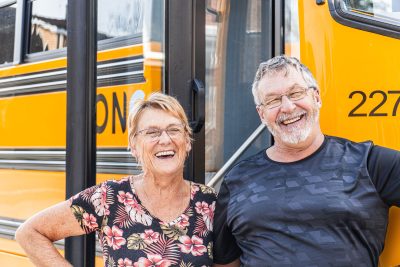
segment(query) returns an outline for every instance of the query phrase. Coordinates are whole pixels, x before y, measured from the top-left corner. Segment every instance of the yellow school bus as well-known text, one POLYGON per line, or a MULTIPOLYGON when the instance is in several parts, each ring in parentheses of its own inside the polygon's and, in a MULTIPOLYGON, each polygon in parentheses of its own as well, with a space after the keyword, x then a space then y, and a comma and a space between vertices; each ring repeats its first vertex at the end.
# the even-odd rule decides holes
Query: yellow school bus
MULTIPOLYGON (((218 181, 235 162, 266 147, 271 141, 269 133, 261 126, 250 91, 252 81, 259 63, 281 53, 299 57, 312 71, 319 83, 322 97, 321 124, 324 133, 344 137, 357 141, 372 140, 376 144, 400 150, 400 9, 398 0, 210 0, 206 1, 186 0, 120 0, 114 1, 98 0, 97 109, 97 182, 138 172, 140 167, 131 158, 126 148, 126 121, 129 108, 135 99, 145 97, 155 91, 162 91, 176 96, 184 106, 196 130, 192 153, 186 165, 187 178, 201 182, 218 181), (205 81, 205 91, 198 86, 193 90, 193 80, 205 81)), ((65 199, 66 123, 66 46, 68 38, 66 26, 67 0, 0 0, 0 266, 33 266, 14 240, 14 233, 20 223, 39 210, 65 199)), ((378 265, 388 267, 400 265, 400 210, 392 207, 385 246, 378 265)), ((97 249, 96 266, 102 266, 101 250, 97 249)), ((64 242, 56 242, 57 247, 63 252, 64 242)))

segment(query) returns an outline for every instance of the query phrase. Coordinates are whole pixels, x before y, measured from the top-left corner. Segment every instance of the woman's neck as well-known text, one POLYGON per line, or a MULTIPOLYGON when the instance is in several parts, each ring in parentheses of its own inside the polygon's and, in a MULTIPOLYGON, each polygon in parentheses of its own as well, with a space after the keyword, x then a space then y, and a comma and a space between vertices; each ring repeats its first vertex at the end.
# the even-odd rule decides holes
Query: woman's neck
POLYGON ((185 186, 185 182, 182 175, 168 176, 159 176, 146 172, 144 172, 142 176, 142 181, 141 181, 143 188, 146 192, 152 192, 152 194, 157 194, 158 196, 162 196, 166 194, 170 195, 172 193, 178 194, 181 193, 185 186))

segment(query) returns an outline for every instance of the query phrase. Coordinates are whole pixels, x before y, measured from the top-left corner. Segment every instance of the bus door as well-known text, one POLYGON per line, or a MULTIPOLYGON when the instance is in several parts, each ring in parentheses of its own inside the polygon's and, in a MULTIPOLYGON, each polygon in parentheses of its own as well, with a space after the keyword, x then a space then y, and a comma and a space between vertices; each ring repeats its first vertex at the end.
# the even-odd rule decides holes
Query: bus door
MULTIPOLYGON (((356 141, 372 140, 375 144, 385 146, 396 150, 400 150, 400 34, 400 2, 396 0, 331 0, 325 1, 291 0, 286 2, 285 15, 285 52, 290 55, 298 56, 313 72, 320 86, 323 105, 321 112, 321 124, 323 132, 329 135, 341 136, 356 141)), ((380 259, 380 266, 394 266, 400 264, 400 209, 393 207, 390 211, 390 221, 385 244, 385 248, 380 259)))
POLYGON ((211 0, 206 2, 206 19, 205 23, 206 39, 206 61, 205 80, 206 84, 205 103, 205 161, 204 166, 206 183, 223 175, 225 167, 236 161, 260 150, 269 144, 270 140, 269 134, 262 126, 259 130, 260 122, 255 106, 251 91, 251 86, 254 76, 259 64, 277 54, 282 53, 282 44, 280 34, 282 24, 281 1, 255 0, 234 1, 224 0, 211 0), (245 142, 250 138, 253 142, 245 142))

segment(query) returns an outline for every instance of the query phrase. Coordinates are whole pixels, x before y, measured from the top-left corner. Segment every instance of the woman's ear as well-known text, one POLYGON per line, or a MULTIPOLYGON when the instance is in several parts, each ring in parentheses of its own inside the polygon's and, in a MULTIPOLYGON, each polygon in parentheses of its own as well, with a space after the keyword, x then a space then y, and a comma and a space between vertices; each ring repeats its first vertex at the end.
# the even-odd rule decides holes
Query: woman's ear
POLYGON ((131 154, 136 160, 138 155, 137 152, 137 151, 134 144, 131 144, 130 149, 131 154))
POLYGON ((190 136, 187 136, 186 141, 186 150, 187 154, 191 151, 192 147, 191 140, 190 141, 190 136))

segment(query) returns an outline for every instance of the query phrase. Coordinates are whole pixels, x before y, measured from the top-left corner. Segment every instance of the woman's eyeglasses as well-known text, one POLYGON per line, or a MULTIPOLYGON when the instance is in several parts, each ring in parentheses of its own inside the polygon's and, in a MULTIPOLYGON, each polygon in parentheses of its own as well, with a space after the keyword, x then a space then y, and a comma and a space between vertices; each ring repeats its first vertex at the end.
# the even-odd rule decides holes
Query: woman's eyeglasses
POLYGON ((146 140, 151 141, 158 141, 160 138, 163 132, 165 131, 168 136, 172 139, 177 138, 182 136, 185 131, 185 129, 184 125, 171 125, 164 129, 156 128, 149 128, 138 131, 135 133, 134 137, 138 135, 139 135, 143 136, 146 140))

